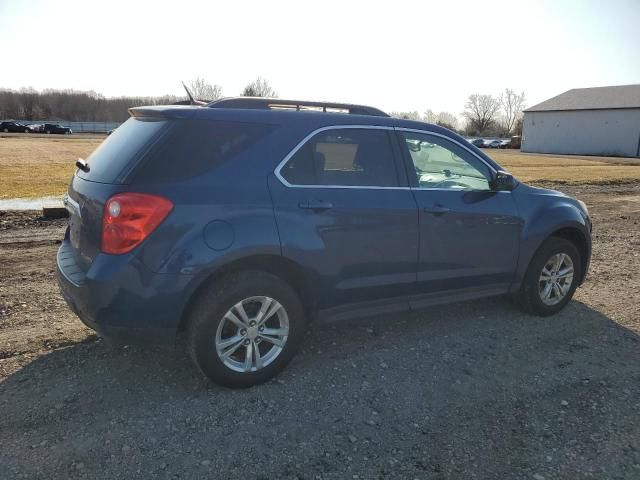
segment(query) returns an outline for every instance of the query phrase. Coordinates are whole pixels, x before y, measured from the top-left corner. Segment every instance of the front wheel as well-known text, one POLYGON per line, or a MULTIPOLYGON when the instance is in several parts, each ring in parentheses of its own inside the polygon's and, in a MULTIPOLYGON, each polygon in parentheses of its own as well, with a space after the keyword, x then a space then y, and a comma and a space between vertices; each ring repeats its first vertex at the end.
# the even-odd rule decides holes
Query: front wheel
POLYGON ((296 351, 302 339, 305 324, 303 308, 294 290, 277 276, 262 271, 245 271, 228 276, 214 283, 211 287, 200 294, 188 320, 188 346, 193 361, 206 376, 221 385, 233 388, 245 388, 265 382, 283 370, 296 351))
POLYGON ((561 310, 571 299, 577 287, 582 274, 582 266, 580 254, 573 243, 565 239, 557 237, 551 237, 544 242, 538 250, 531 261, 523 282, 518 298, 520 306, 527 312, 543 316, 551 315, 561 310))

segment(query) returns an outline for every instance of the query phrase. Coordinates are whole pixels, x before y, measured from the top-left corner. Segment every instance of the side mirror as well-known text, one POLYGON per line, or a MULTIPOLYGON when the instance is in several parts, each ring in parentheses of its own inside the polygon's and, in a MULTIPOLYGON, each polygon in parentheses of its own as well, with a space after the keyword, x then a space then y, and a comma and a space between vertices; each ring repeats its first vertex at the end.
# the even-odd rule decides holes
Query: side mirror
POLYGON ((510 173, 503 171, 498 171, 492 181, 490 186, 493 191, 511 191, 515 188, 516 184, 514 177, 510 173))

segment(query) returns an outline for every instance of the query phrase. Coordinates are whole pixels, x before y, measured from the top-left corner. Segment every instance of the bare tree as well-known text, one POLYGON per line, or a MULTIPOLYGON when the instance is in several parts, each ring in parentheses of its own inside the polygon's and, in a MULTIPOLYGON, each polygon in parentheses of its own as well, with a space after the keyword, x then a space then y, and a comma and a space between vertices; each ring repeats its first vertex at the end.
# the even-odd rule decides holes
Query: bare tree
POLYGON ((222 87, 218 85, 212 84, 203 78, 199 76, 189 82, 189 88, 191 92, 195 99, 212 101, 217 99, 222 96, 222 87))
POLYGON ((418 121, 422 121, 422 117, 421 117, 419 112, 417 111, 413 111, 409 112, 391 112, 391 116, 397 118, 418 121))
POLYGON ((123 121, 129 117, 127 108, 144 105, 164 105, 174 103, 180 99, 176 96, 170 95, 159 97, 121 97, 107 98, 95 92, 85 92, 70 90, 60 90, 46 89, 39 92, 31 88, 24 88, 17 91, 8 89, 0 91, 0 119, 9 119, 34 121, 40 120, 81 121, 116 122, 123 121))
POLYGON ((435 112, 430 109, 426 109, 423 115, 423 121, 434 124, 437 123, 438 117, 438 116, 435 112))
POLYGON ((420 121, 439 125, 452 130, 456 130, 458 121, 455 115, 451 113, 442 111, 442 112, 437 113, 428 108, 422 115, 417 111, 395 112, 390 113, 392 117, 416 121, 420 121))
POLYGON ((30 87, 20 89, 19 95, 19 99, 22 106, 22 116, 25 118, 32 118, 37 106, 38 98, 38 93, 35 89, 30 87))
POLYGON ((506 88, 499 98, 502 113, 501 124, 504 134, 506 135, 510 134, 516 125, 517 120, 522 116, 522 112, 526 105, 525 100, 525 92, 517 93, 513 89, 506 88))
POLYGON ((260 77, 259 76, 256 80, 246 85, 243 90, 241 94, 242 96, 261 97, 269 97, 273 98, 277 97, 277 92, 275 91, 267 80, 260 77))
POLYGON ((446 112, 442 111, 437 114, 435 123, 440 126, 447 128, 451 130, 457 130, 458 124, 458 120, 456 116, 450 112, 446 112))
POLYGON ((484 132, 496 122, 499 109, 500 109, 500 103, 497 99, 490 95, 480 94, 473 94, 468 97, 463 115, 468 121, 471 128, 479 134, 484 132))

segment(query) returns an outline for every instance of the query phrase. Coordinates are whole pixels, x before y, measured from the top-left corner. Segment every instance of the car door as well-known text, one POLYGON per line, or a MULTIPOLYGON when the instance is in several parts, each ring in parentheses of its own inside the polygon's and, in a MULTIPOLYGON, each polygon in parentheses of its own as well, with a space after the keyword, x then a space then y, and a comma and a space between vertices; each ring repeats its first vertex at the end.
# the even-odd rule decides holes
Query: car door
POLYGON ((411 304, 417 307, 448 296, 470 297, 507 292, 514 277, 519 251, 519 240, 522 223, 514 200, 509 191, 493 191, 490 185, 494 169, 470 149, 453 139, 437 133, 397 129, 400 144, 405 160, 410 184, 419 208, 420 228, 420 242, 416 292, 411 304))
POLYGON ((418 255, 419 217, 416 203, 408 185, 392 127, 360 127, 340 126, 322 128, 285 158, 269 181, 282 247, 282 254, 304 268, 316 293, 320 310, 351 304, 357 308, 378 305, 381 312, 386 304, 391 310, 408 308, 410 295, 415 284, 418 255))

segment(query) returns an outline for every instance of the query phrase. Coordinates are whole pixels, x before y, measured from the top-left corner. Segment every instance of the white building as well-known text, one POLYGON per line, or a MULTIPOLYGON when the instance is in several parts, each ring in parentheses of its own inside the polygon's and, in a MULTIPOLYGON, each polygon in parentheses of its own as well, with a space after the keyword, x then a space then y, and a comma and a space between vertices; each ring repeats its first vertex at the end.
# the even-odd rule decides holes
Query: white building
POLYGON ((521 149, 524 152, 612 156, 640 157, 640 84, 632 85, 575 89, 568 91, 532 107, 524 111, 522 142, 521 149))

